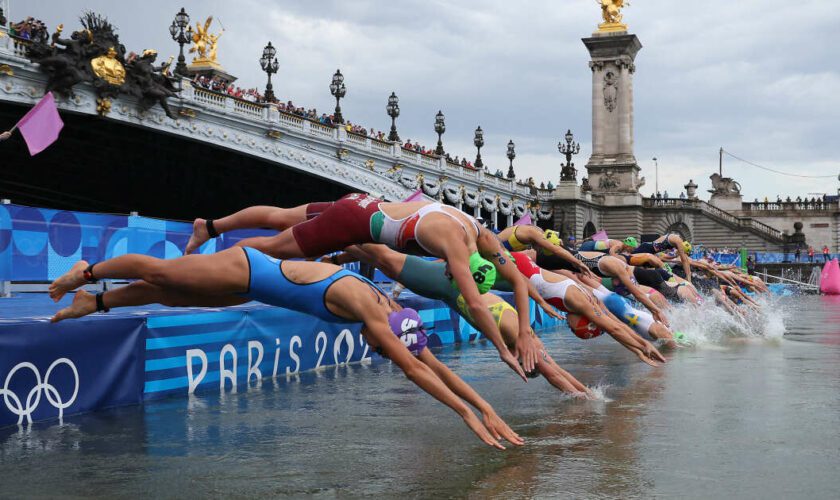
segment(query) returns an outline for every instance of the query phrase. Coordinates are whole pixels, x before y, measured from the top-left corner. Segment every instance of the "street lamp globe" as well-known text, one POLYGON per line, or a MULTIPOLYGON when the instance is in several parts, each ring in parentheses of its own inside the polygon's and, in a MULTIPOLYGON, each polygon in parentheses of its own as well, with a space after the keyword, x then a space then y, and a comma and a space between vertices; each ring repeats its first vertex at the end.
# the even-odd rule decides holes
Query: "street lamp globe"
POLYGON ((185 12, 185 8, 182 7, 175 17, 175 22, 178 28, 182 29, 186 28, 190 21, 189 15, 185 12))

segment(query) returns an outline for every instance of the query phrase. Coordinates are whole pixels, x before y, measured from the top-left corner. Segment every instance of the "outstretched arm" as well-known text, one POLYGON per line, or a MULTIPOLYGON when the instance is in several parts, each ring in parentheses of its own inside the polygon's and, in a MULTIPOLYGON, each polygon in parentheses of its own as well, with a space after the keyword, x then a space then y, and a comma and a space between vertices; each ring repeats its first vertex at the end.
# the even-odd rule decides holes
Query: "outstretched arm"
POLYGON ((430 368, 451 391, 477 409, 482 415, 482 419, 485 426, 497 440, 504 439, 515 445, 525 444, 519 435, 512 430, 496 413, 492 406, 486 401, 468 384, 444 364, 428 349, 424 349, 418 358, 430 368))
POLYGON ((531 327, 528 281, 516 268, 515 264, 502 251, 501 245, 495 237, 482 235, 479 240, 484 256, 490 260, 497 269, 497 273, 512 285, 514 296, 514 304, 518 314, 519 330, 516 342, 516 353, 520 358, 525 371, 532 372, 539 362, 539 348, 530 335, 531 327))
POLYGON ((615 275, 624 286, 630 291, 633 296, 649 310, 655 319, 666 325, 669 324, 666 318, 662 312, 650 299, 647 294, 641 291, 632 278, 630 277, 629 268, 625 267, 620 268, 622 269, 616 270, 615 275))
MULTIPOLYGON (((500 331, 490 312, 481 299, 480 294, 469 270, 468 254, 466 249, 453 245, 448 248, 447 260, 452 277, 455 281, 468 307, 469 312, 481 332, 491 341, 498 351, 501 359, 525 381, 527 382, 524 371, 513 354, 505 344, 500 331)), ((525 311, 526 318, 528 318, 528 309, 526 306, 525 311)), ((530 369, 526 364, 525 370, 533 369, 533 362, 530 369)), ((517 283, 511 282, 515 290, 517 283)), ((527 294, 525 300, 527 304, 527 294)))
POLYGON ((396 364, 405 373, 406 377, 426 392, 439 401, 452 409, 461 416, 467 426, 485 443, 499 449, 505 449, 499 442, 487 429, 463 401, 426 365, 413 356, 392 332, 384 318, 378 316, 374 318, 366 318, 363 333, 368 338, 370 345, 378 345, 384 354, 396 364))
POLYGON ((531 245, 543 251, 549 252, 571 264, 577 269, 580 274, 587 276, 594 277, 594 275, 588 267, 576 258, 567 250, 561 246, 553 244, 546 239, 541 233, 538 237, 534 238, 531 245))

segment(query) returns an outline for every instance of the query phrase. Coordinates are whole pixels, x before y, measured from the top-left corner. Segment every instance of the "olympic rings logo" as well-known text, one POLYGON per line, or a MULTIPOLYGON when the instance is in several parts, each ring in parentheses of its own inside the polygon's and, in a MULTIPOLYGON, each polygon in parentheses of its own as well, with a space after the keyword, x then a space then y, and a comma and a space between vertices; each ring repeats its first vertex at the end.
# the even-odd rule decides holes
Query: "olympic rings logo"
POLYGON ((25 416, 27 423, 32 424, 32 415, 40 403, 42 392, 49 403, 58 410, 58 418, 62 419, 64 410, 73 404, 77 397, 79 388, 79 377, 77 369, 71 360, 63 357, 53 362, 47 370, 42 381, 38 368, 30 362, 23 362, 18 364, 8 373, 3 387, 0 392, 8 410, 18 416, 18 424, 22 423, 25 416), (48 382, 53 371, 59 364, 65 364, 72 370, 75 382, 72 395, 65 403, 55 386, 48 382), (15 374, 20 370, 25 368, 31 370, 35 376, 36 384, 29 392, 25 399, 25 406, 19 396, 9 389, 10 382, 15 374))

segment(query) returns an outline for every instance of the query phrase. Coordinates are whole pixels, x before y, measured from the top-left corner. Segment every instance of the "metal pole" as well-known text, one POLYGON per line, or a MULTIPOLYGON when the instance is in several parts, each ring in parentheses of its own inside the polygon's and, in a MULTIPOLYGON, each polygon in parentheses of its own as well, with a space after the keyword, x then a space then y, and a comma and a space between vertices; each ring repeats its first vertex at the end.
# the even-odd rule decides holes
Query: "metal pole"
POLYGON ((719 174, 722 178, 722 165, 723 151, 724 151, 722 147, 720 147, 719 154, 719 174))

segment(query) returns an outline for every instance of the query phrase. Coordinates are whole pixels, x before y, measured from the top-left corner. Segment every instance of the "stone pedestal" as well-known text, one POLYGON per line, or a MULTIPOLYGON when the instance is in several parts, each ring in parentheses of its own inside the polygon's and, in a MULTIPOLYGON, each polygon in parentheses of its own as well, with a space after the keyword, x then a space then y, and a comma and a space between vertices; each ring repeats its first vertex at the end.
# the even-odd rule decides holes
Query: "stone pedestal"
POLYGON ((634 154, 633 113, 633 89, 632 80, 635 69, 634 62, 636 54, 642 48, 637 36, 624 32, 596 33, 582 40, 591 55, 590 67, 592 71, 592 154, 586 166, 593 193, 637 193, 643 182, 639 177, 640 168, 637 163, 634 154))
POLYGON ((713 193, 710 199, 709 203, 714 206, 722 210, 729 212, 736 212, 742 210, 742 196, 738 193, 713 193))
POLYGON ((187 74, 192 78, 198 75, 203 76, 209 79, 217 78, 229 85, 238 79, 234 76, 226 72, 223 67, 214 61, 206 60, 197 60, 187 66, 187 74))
POLYGON ((580 188, 575 181, 567 181, 561 180, 551 195, 554 199, 569 200, 581 199, 581 192, 580 188))

